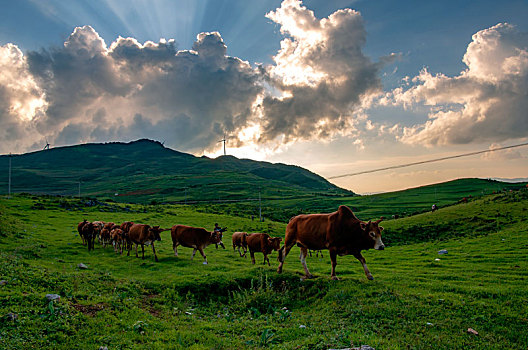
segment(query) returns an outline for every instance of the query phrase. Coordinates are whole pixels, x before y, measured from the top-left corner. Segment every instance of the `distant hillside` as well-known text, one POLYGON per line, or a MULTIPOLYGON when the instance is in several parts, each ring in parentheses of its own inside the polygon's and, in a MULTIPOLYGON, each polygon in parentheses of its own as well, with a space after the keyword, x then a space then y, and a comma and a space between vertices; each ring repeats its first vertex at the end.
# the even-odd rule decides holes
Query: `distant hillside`
MULTIPOLYGON (((54 148, 47 150, 12 156, 12 173, 11 192, 18 192, 73 196, 96 196, 101 199, 111 199, 122 202, 181 201, 197 201, 257 199, 260 191, 262 197, 270 198, 299 197, 317 194, 336 196, 353 196, 353 192, 335 186, 320 176, 300 167, 290 165, 261 162, 229 156, 224 156, 214 159, 199 157, 165 148, 160 142, 143 139, 128 143, 88 144, 54 148)), ((8 193, 8 173, 9 155, 0 156, 0 173, 5 174, 0 180, 1 193, 8 193)))

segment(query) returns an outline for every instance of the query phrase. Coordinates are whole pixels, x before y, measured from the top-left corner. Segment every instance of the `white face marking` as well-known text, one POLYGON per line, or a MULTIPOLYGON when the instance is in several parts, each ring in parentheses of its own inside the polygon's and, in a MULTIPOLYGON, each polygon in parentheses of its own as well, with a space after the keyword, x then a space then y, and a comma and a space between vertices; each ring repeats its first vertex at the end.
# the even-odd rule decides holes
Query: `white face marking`
POLYGON ((376 238, 376 243, 375 241, 374 249, 378 249, 382 246, 384 246, 384 245, 381 239, 381 236, 380 236, 376 238))

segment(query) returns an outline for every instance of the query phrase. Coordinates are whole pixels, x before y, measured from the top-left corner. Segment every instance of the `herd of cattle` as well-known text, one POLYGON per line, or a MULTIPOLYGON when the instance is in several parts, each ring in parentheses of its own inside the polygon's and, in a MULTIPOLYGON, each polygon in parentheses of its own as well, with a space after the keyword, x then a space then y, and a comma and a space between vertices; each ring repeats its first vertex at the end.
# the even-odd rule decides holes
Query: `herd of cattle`
MULTIPOLYGON (((360 251, 369 249, 384 250, 384 245, 381 239, 381 233, 383 229, 379 224, 382 219, 366 222, 359 220, 347 206, 340 206, 336 212, 325 214, 308 214, 295 216, 289 222, 286 228, 284 246, 280 248, 282 238, 272 237, 264 233, 258 233, 234 232, 232 236, 233 250, 238 249, 240 257, 245 257, 248 250, 251 256, 252 263, 255 264, 254 252, 261 252, 264 256, 264 262, 270 264, 268 256, 273 250, 278 251, 278 258, 279 264, 277 272, 281 274, 285 258, 295 244, 300 248, 300 260, 302 264, 307 278, 313 277, 306 266, 306 257, 310 250, 318 251, 323 250, 329 250, 331 262, 331 279, 337 279, 335 269, 337 262, 337 256, 352 255, 360 261, 368 280, 373 278, 360 251)), ((142 256, 144 260, 144 245, 151 245, 156 263, 158 260, 154 245, 154 241, 161 241, 161 232, 170 230, 175 256, 178 256, 177 246, 193 248, 192 259, 198 250, 204 259, 204 264, 208 264, 204 249, 210 244, 222 245, 222 232, 217 230, 209 231, 205 229, 183 225, 175 225, 168 229, 163 229, 158 226, 139 224, 127 221, 119 225, 112 222, 95 221, 91 222, 84 220, 78 224, 77 229, 84 245, 88 245, 88 250, 94 250, 96 238, 104 247, 112 245, 116 253, 122 254, 124 249, 128 250, 127 257, 135 244, 136 257, 138 257, 138 245, 142 250, 142 256)))

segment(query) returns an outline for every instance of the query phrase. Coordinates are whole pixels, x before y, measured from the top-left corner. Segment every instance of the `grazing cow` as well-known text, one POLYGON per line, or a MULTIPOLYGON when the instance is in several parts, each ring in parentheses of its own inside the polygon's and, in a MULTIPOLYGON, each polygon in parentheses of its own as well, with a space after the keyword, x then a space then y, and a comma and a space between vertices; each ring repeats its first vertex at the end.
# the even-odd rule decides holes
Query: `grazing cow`
POLYGON ((77 228, 79 234, 81 238, 83 246, 84 245, 86 245, 86 242, 84 236, 82 232, 82 227, 88 222, 85 218, 83 221, 78 223, 77 228))
POLYGON ((81 231, 81 233, 83 237, 85 242, 86 242, 88 247, 88 251, 92 250, 94 249, 94 245, 96 233, 95 234, 94 224, 91 222, 87 222, 82 226, 81 231))
MULTIPOLYGON (((128 236, 131 242, 135 244, 136 248, 136 257, 138 257, 138 245, 141 245, 142 251, 142 259, 144 259, 144 245, 152 245, 152 248, 155 258, 156 263, 158 260, 155 249, 154 244, 155 241, 161 241, 160 233, 167 229, 162 229, 158 226, 150 227, 149 225, 141 224, 133 224, 129 229, 128 236)), ((130 253, 131 245, 128 250, 127 257, 130 253)))
POLYGON ((274 250, 278 251, 280 248, 280 243, 282 239, 277 237, 273 238, 265 233, 251 233, 247 238, 247 244, 253 264, 255 264, 254 252, 262 252, 264 256, 264 265, 267 260, 269 267, 270 265, 268 255, 274 250))
POLYGON ((332 267, 331 272, 331 278, 336 280, 335 268, 337 255, 343 256, 351 254, 360 261, 369 280, 374 279, 367 267, 365 260, 360 251, 373 248, 377 250, 384 250, 384 245, 381 238, 382 227, 378 225, 381 220, 366 223, 359 220, 347 206, 340 206, 336 212, 325 214, 316 214, 300 215, 291 219, 286 228, 285 244, 279 252, 279 266, 276 272, 281 273, 285 259, 291 248, 296 244, 301 248, 301 259, 307 279, 313 277, 306 266, 307 249, 318 250, 329 249, 332 267))
POLYGON ((209 244, 218 244, 221 240, 221 233, 214 231, 210 232, 203 228, 199 228, 182 225, 174 225, 171 229, 171 234, 175 256, 178 256, 177 247, 179 245, 190 248, 194 248, 191 260, 193 259, 197 250, 198 250, 204 259, 203 264, 208 264, 204 250, 209 244))
POLYGON ((248 234, 245 232, 234 232, 232 236, 233 251, 234 250, 235 252, 235 248, 238 247, 238 251, 240 256, 242 257, 246 257, 247 249, 247 240, 248 234), (242 254, 239 248, 243 248, 244 253, 242 254))

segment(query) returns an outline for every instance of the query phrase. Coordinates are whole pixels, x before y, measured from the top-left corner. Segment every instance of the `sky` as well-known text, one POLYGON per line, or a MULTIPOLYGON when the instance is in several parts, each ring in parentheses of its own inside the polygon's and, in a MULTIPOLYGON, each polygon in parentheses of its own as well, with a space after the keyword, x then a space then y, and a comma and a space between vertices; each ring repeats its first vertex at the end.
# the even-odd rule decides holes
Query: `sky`
POLYGON ((200 156, 216 157, 223 154, 222 141, 225 135, 227 153, 236 157, 298 165, 321 175, 340 186, 361 194, 397 190, 461 178, 527 178, 528 147, 519 147, 444 161, 332 179, 336 176, 525 143, 528 139, 528 4, 525 0, 483 1, 297 0, 96 0, 0 0, 0 154, 23 153, 42 149, 48 143, 53 147, 95 142, 133 141, 144 137, 162 142, 166 147, 200 156))

